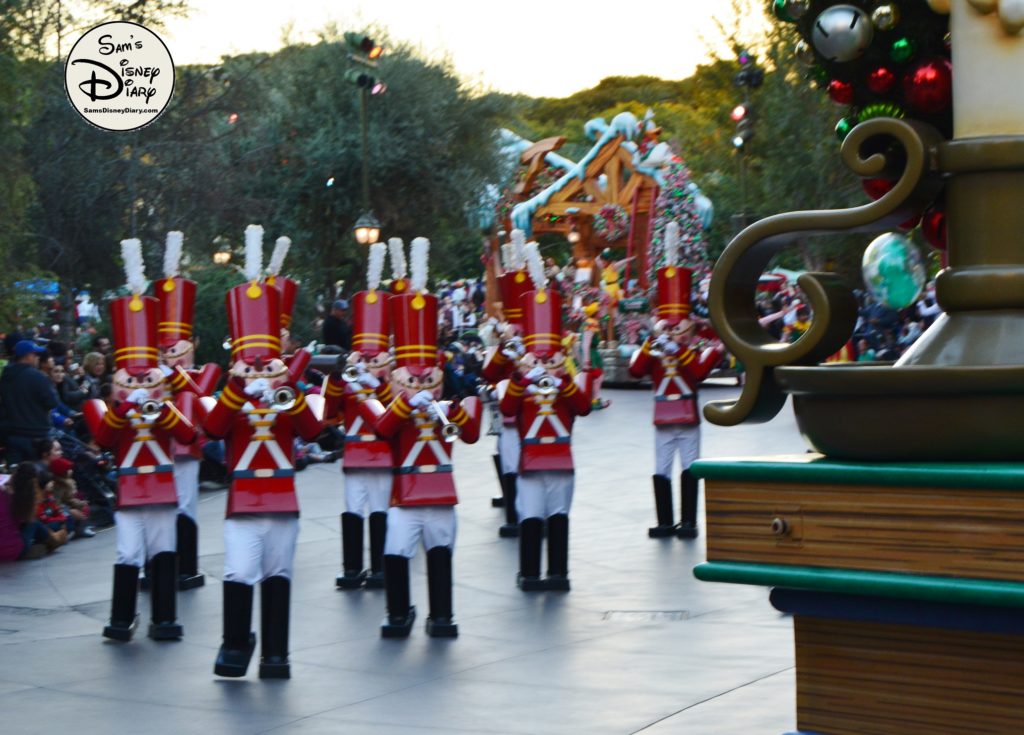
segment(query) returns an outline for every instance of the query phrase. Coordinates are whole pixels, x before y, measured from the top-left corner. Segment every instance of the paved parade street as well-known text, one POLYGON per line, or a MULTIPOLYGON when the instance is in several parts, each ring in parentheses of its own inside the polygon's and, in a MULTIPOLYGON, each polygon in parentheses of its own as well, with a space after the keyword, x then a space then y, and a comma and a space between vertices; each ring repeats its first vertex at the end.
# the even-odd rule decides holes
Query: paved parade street
MULTIPOLYGON (((412 635, 406 640, 382 640, 378 629, 385 612, 383 590, 341 592, 334 587, 340 567, 339 516, 343 505, 339 464, 313 465, 297 476, 302 513, 292 603, 291 680, 258 680, 258 652, 245 679, 227 680, 212 674, 221 635, 224 491, 204 491, 199 511, 201 564, 207 575, 207 586, 179 594, 179 620, 186 630, 182 642, 156 643, 145 636, 149 595, 140 595, 141 626, 130 644, 107 642, 100 634, 109 615, 115 531, 107 528, 90 540, 77 540, 44 559, 0 566, 0 730, 11 735, 62 732, 146 735, 190 733, 523 733, 777 735, 795 728, 792 622, 769 606, 764 588, 698 582, 690 570, 705 558, 703 533, 697 541, 648 540, 647 527, 653 524, 651 397, 648 390, 607 390, 612 406, 578 422, 574 438, 577 478, 570 530, 570 593, 524 593, 516 588, 517 541, 497 537, 503 513, 489 502, 498 489, 491 457, 495 438, 487 435, 475 446, 456 445, 455 462, 460 501, 454 563, 454 609, 460 637, 434 640, 424 634, 427 594, 422 551, 412 563, 412 597, 419 613, 412 635)), ((787 407, 773 423, 728 428, 703 424, 704 457, 804 452, 805 447, 787 407)), ((737 396, 733 382, 712 381, 702 391, 703 401, 737 396)))

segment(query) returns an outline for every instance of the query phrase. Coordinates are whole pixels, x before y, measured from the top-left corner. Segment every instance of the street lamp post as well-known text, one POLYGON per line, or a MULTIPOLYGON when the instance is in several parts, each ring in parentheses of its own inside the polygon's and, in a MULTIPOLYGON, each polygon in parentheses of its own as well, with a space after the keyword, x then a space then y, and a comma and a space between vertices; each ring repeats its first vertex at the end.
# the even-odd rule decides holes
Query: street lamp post
POLYGON ((362 168, 362 213, 356 221, 353 229, 356 240, 361 244, 371 244, 378 241, 380 234, 380 224, 371 209, 369 196, 368 137, 368 96, 383 93, 387 87, 369 71, 376 68, 376 60, 383 52, 383 48, 368 37, 352 32, 344 34, 345 42, 349 49, 348 59, 365 68, 352 68, 346 74, 346 78, 359 88, 362 168))

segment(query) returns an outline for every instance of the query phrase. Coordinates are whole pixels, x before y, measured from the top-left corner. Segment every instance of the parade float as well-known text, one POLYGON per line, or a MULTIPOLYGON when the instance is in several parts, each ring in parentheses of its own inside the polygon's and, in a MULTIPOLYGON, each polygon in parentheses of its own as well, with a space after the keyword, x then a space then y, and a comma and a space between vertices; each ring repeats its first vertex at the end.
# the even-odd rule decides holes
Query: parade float
POLYGON ((771 604, 794 617, 797 727, 805 735, 1020 733, 1024 684, 1024 443, 1024 207, 1024 104, 1018 92, 1024 77, 1024 4, 1017 0, 916 0, 896 1, 774 0, 776 18, 796 25, 802 40, 798 51, 813 78, 850 111, 838 122, 842 159, 876 200, 854 209, 782 213, 750 225, 731 242, 715 266, 709 294, 711 318, 724 343, 747 367, 747 380, 738 400, 708 404, 704 415, 719 426, 769 420, 791 399, 800 430, 814 451, 796 456, 701 460, 693 468, 706 482, 707 561, 694 571, 701 580, 771 586, 771 604), (936 278, 936 297, 945 312, 896 363, 821 364, 851 335, 857 313, 853 296, 831 274, 803 274, 798 281, 815 313, 812 327, 794 344, 775 343, 758 324, 753 294, 771 257, 795 238, 845 233, 885 234, 920 217, 928 241, 946 247, 946 266, 936 278))
MULTIPOLYGON (((659 140, 661 129, 655 124, 652 110, 641 120, 629 112, 618 113, 610 122, 598 117, 587 122, 583 129, 592 146, 577 162, 558 153, 567 140, 564 135, 533 142, 503 130, 506 147, 516 159, 515 182, 503 191, 497 205, 496 220, 506 233, 518 228, 534 239, 548 234, 571 244, 571 262, 558 264, 566 311, 564 322, 570 330, 578 331, 588 317, 599 320, 602 339, 601 350, 607 382, 626 382, 628 361, 650 326, 656 268, 663 264, 665 226, 673 221, 680 225, 680 264, 694 269, 696 282, 711 274, 703 234, 712 219, 712 205, 691 179, 688 168, 670 144, 659 140)), ((489 243, 488 282, 494 285, 500 272, 499 248, 504 239, 500 233, 489 243)), ((492 286, 489 304, 500 305, 496 286, 492 286)))

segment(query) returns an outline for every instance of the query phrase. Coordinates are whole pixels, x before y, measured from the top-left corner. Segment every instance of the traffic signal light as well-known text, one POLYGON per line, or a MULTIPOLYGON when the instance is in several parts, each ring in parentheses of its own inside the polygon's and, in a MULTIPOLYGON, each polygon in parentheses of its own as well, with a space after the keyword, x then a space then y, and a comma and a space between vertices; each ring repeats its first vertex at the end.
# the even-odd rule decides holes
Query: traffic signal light
POLYGON ((732 144, 737 150, 741 151, 745 148, 746 144, 753 136, 753 111, 749 103, 741 103, 732 110, 731 117, 733 121, 737 123, 736 131, 732 140, 732 144))
POLYGON ((367 71, 353 68, 346 71, 345 76, 346 80, 354 84, 361 89, 367 90, 370 94, 374 95, 381 94, 387 90, 387 85, 381 80, 377 78, 367 71))
POLYGON ((383 46, 377 43, 371 38, 360 33, 352 32, 345 32, 344 39, 353 56, 363 57, 362 59, 356 58, 357 61, 371 61, 375 60, 381 56, 384 50, 383 46))

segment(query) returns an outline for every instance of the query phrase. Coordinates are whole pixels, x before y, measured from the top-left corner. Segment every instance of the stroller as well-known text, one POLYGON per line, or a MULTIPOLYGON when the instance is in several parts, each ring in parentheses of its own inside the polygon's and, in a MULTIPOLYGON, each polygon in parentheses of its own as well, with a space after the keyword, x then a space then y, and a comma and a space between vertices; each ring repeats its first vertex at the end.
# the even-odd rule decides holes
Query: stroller
POLYGON ((74 463, 74 475, 78 489, 89 504, 91 523, 97 527, 104 527, 114 524, 114 511, 116 507, 116 466, 113 455, 108 452, 97 452, 72 433, 58 430, 55 434, 55 439, 60 443, 65 457, 74 463))

